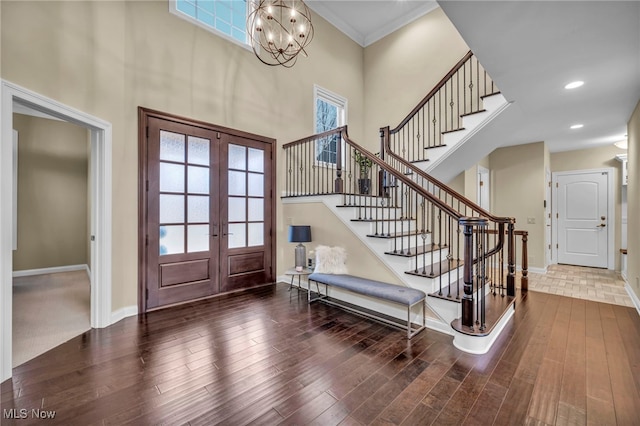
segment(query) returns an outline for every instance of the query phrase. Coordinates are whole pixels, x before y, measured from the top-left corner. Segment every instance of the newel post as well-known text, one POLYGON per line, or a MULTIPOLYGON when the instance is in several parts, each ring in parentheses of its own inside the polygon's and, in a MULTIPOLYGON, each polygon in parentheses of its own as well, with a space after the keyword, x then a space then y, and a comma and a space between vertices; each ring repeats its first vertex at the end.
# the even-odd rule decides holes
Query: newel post
POLYGON ((515 245, 514 222, 513 220, 508 223, 507 239, 508 259, 507 291, 507 296, 515 296, 515 245))
POLYGON ((342 194, 343 192, 342 166, 343 161, 342 144, 343 146, 342 135, 342 131, 336 135, 338 138, 336 145, 336 175, 334 192, 337 194, 342 194))
POLYGON ((528 239, 528 232, 523 230, 522 241, 522 268, 521 287, 521 291, 528 291, 528 251, 527 247, 528 239))
POLYGON ((474 228, 479 228, 486 225, 487 221, 485 218, 471 217, 464 217, 459 219, 459 225, 463 226, 463 254, 464 258, 463 275, 464 286, 463 287, 463 296, 461 301, 462 315, 462 326, 474 327, 474 299, 473 295, 474 291, 473 287, 474 281, 474 253, 476 249, 475 245, 479 243, 478 238, 482 238, 479 233, 475 244, 474 243, 474 228))
MULTIPOLYGON (((378 196, 383 197, 387 197, 386 190, 386 179, 388 179, 388 176, 382 168, 378 168, 378 196)), ((384 161, 385 159, 385 143, 389 133, 389 128, 388 126, 385 128, 380 128, 380 145, 379 158, 384 161)))

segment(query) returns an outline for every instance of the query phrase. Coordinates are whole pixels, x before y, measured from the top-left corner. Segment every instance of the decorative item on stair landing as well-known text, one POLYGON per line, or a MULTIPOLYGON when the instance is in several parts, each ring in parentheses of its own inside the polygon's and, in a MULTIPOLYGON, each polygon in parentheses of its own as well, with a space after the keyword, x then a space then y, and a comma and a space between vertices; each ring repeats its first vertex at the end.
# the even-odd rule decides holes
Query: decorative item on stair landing
POLYGON ((367 195, 371 195, 371 183, 370 172, 373 164, 372 160, 367 157, 358 150, 354 150, 353 157, 355 161, 359 168, 359 172, 358 185, 359 194, 367 195))
POLYGON ((280 65, 289 68, 295 64, 300 53, 307 57, 305 49, 312 39, 314 34, 314 30, 311 20, 311 12, 302 0, 253 0, 250 5, 251 10, 247 19, 247 33, 251 38, 251 45, 256 56, 265 64, 272 66, 280 65))

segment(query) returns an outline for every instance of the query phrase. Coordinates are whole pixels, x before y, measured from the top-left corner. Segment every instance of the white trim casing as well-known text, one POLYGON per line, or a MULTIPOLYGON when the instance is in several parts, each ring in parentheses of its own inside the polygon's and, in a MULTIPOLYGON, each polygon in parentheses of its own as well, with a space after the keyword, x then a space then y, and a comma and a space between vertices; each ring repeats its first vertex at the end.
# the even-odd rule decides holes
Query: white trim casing
POLYGON ((96 230, 92 234, 96 239, 92 242, 91 299, 91 327, 102 328, 111 324, 112 284, 111 280, 112 266, 111 250, 112 226, 112 127, 110 123, 2 79, 1 87, 0 130, 0 218, 0 288, 1 320, 0 339, 1 343, 0 362, 0 382, 8 379, 12 373, 12 223, 13 219, 12 206, 13 202, 12 191, 13 178, 12 169, 12 144, 7 142, 12 140, 13 104, 17 103, 57 118, 89 129, 91 133, 91 161, 94 166, 92 180, 92 192, 95 203, 92 202, 91 221, 96 230))

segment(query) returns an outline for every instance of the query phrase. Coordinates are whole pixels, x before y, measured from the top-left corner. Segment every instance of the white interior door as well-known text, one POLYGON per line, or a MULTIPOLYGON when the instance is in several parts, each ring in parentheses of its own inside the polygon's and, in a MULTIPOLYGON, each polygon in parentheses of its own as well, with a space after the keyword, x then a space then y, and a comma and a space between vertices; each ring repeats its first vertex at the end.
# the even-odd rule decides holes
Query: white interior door
POLYGON ((552 178, 550 170, 546 168, 545 173, 546 186, 544 206, 545 210, 545 247, 546 257, 545 255, 546 267, 552 263, 552 216, 551 210, 552 190, 551 191, 552 183, 552 178))
POLYGON ((490 211, 490 171, 486 168, 478 165, 478 180, 477 199, 478 205, 487 211, 490 211))
POLYGON ((558 263, 604 268, 608 267, 608 234, 609 218, 608 205, 609 173, 605 171, 594 171, 581 173, 557 175, 557 185, 558 263))

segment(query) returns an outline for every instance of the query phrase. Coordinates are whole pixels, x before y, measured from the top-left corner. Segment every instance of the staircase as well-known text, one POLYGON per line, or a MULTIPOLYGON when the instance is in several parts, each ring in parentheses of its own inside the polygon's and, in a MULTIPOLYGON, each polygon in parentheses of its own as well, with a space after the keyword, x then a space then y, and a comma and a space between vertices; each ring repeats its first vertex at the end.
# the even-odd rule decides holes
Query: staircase
MULTIPOLYGON (((515 290, 515 236, 513 219, 496 217, 455 192, 426 172, 430 168, 444 167, 452 153, 461 150, 471 136, 506 107, 506 103, 470 52, 447 75, 398 127, 381 129, 381 151, 378 157, 351 140, 345 127, 315 135, 284 145, 287 175, 283 203, 323 202, 405 286, 420 289, 428 295, 425 309, 428 327, 454 336, 454 345, 469 353, 486 353, 513 314, 515 290), (330 144, 337 147, 338 164, 329 164, 314 158, 318 147, 330 144), (367 161, 366 173, 359 167, 363 158, 367 161), (467 73, 478 77, 466 81, 467 73)), ((368 308, 371 301, 337 293, 336 297, 368 308)), ((383 313, 402 319, 391 307, 375 306, 383 313)))

